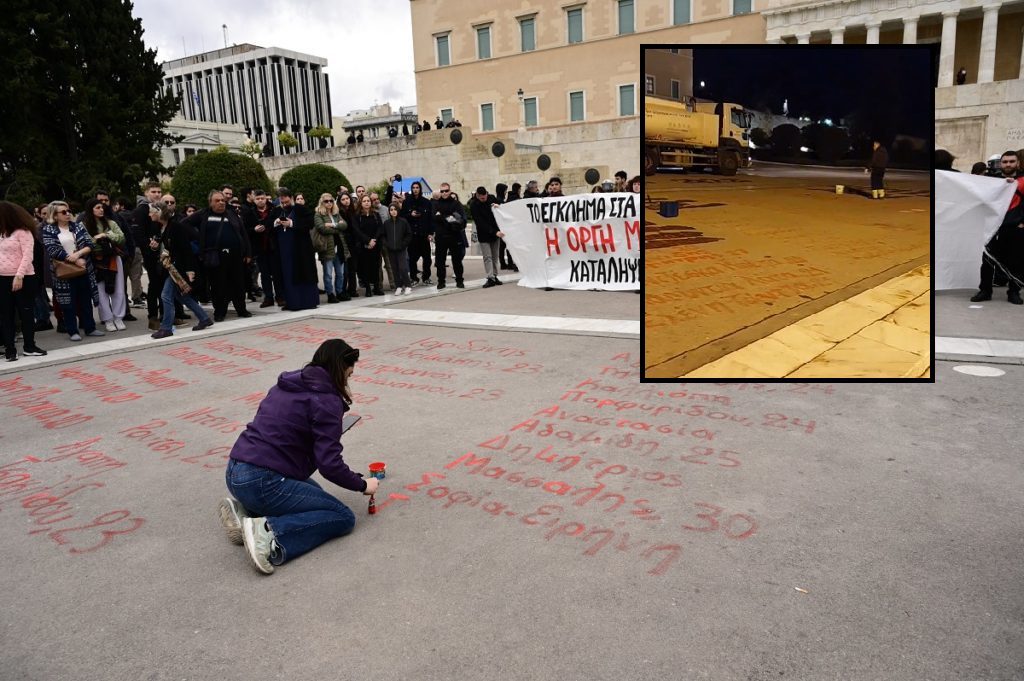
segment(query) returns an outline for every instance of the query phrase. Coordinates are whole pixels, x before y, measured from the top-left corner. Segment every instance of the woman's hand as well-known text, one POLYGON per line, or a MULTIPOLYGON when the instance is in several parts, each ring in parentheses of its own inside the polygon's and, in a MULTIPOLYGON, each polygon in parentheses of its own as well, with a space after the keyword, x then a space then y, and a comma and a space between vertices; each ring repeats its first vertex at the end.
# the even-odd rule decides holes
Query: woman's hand
POLYGON ((78 266, 84 267, 86 266, 86 262, 84 258, 78 258, 75 262, 78 266))
POLYGON ((23 283, 23 278, 21 275, 17 275, 13 278, 12 287, 12 291, 16 292, 22 289, 23 283))
POLYGON ((362 493, 365 495, 373 495, 377 491, 379 484, 379 479, 375 477, 371 477, 366 479, 366 483, 367 485, 366 490, 362 493))

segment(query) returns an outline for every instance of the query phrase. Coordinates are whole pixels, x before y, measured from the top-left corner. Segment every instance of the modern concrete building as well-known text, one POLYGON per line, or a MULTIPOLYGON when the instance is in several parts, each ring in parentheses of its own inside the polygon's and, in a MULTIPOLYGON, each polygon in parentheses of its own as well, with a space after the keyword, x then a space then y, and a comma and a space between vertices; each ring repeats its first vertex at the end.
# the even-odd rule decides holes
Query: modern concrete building
POLYGON ((319 148, 319 141, 306 135, 310 129, 319 125, 331 127, 329 80, 325 71, 327 59, 275 47, 265 48, 249 44, 241 44, 163 63, 165 87, 180 98, 180 115, 186 120, 242 127, 245 135, 263 144, 265 155, 300 152, 319 148), (276 137, 281 132, 291 133, 298 141, 298 146, 289 150, 282 147, 276 137))
POLYGON ((954 167, 968 171, 973 163, 1005 150, 1024 148, 1024 125, 1019 114, 1024 108, 1024 32, 1024 2, 1001 2, 997 0, 947 0, 926 3, 915 0, 827 0, 823 2, 791 2, 781 0, 764 9, 767 43, 828 44, 847 43, 874 44, 938 44, 939 54, 937 71, 932 74, 936 85, 936 148, 945 148, 958 157, 954 167), (966 73, 963 84, 956 84, 956 75, 962 67, 966 73))

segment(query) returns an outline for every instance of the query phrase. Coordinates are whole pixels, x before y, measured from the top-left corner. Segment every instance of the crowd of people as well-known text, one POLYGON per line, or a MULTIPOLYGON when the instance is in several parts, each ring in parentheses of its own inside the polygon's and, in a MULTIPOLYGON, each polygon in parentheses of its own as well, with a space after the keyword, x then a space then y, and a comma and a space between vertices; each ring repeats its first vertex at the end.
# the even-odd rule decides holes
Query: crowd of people
MULTIPOLYGON (((8 362, 17 360, 16 336, 19 325, 24 355, 41 356, 47 353, 36 344, 36 333, 54 329, 75 341, 125 330, 125 323, 138 321, 131 311, 145 309, 153 339, 172 336, 176 327, 189 326, 199 332, 226 318, 230 304, 238 318, 251 317, 247 303, 296 311, 317 308, 324 293, 328 304, 385 294, 385 284, 396 295, 409 295, 415 286, 447 287, 449 258, 455 287, 465 288, 463 261, 469 246, 465 228, 472 219, 482 253, 487 280, 484 289, 500 285, 499 270, 519 271, 505 244, 492 210, 498 205, 525 198, 563 196, 561 178, 551 177, 541 192, 537 182, 498 184, 493 194, 481 185, 465 207, 447 181, 428 199, 420 182, 412 182, 408 193, 392 192, 398 174, 390 179, 384 198, 360 185, 321 195, 308 205, 305 196, 280 187, 273 198, 265 192, 223 185, 210 191, 204 209, 192 204, 180 208, 174 196, 164 193, 159 183, 149 182, 134 203, 101 189, 85 202, 84 210, 75 215, 66 201, 58 200, 36 206, 34 216, 16 204, 0 201, 0 330, 8 362), (212 316, 201 306, 212 304, 212 316)), ((598 185, 593 191, 640 191, 640 179, 619 171, 613 180, 598 185)))

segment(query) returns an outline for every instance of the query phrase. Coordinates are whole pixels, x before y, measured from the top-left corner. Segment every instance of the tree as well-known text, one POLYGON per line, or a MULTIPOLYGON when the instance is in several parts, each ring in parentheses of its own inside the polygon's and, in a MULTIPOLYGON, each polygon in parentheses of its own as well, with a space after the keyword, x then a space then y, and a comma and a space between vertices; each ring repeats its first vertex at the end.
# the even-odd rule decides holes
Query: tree
POLYGON ((247 187, 272 191, 272 184, 262 166, 255 160, 245 155, 223 151, 192 155, 183 161, 176 170, 172 182, 172 191, 180 206, 191 202, 199 206, 206 206, 208 194, 212 190, 228 183, 236 187, 247 187))
POLYGON ((342 185, 348 187, 350 191, 354 188, 342 172, 331 166, 323 164, 308 164, 298 166, 287 171, 280 177, 280 185, 289 188, 295 193, 302 193, 306 198, 308 203, 316 204, 320 195, 324 193, 335 194, 342 185))
POLYGON ((25 203, 58 198, 79 199, 96 186, 132 196, 139 192, 139 182, 145 177, 155 177, 164 170, 159 149, 176 141, 164 128, 179 107, 176 98, 162 89, 163 74, 154 51, 146 48, 140 19, 133 18, 130 0, 7 0, 0 28, 0 68, 5 77, 0 82, 0 197, 25 203))
POLYGON ((795 156, 800 145, 801 137, 801 133, 799 128, 792 124, 782 124, 774 129, 772 133, 771 142, 773 148, 778 155, 782 157, 790 157, 795 156))
POLYGON ((755 147, 759 149, 770 146, 770 138, 768 133, 764 129, 757 127, 759 128, 753 128, 750 132, 750 141, 754 143, 755 147))

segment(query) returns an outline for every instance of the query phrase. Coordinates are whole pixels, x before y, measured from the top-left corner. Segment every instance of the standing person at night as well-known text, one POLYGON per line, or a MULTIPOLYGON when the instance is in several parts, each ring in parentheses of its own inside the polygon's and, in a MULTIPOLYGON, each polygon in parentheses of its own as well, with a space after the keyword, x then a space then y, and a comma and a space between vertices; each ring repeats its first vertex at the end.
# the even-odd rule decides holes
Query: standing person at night
POLYGON ((350 469, 341 456, 343 449, 341 442, 343 414, 351 408, 352 396, 348 385, 360 352, 340 339, 328 339, 319 346, 310 363, 300 370, 282 373, 259 407, 255 418, 246 427, 232 449, 226 472, 226 484, 232 496, 221 501, 219 515, 231 542, 244 545, 255 567, 265 574, 330 540, 350 533, 355 523, 354 512, 309 477, 317 470, 326 479, 346 489, 368 495, 376 493, 379 482, 376 478, 364 479, 350 469))
POLYGON ((873 150, 870 169, 871 179, 872 198, 877 199, 884 199, 884 176, 888 161, 888 154, 886 149, 878 139, 873 141, 873 150))

